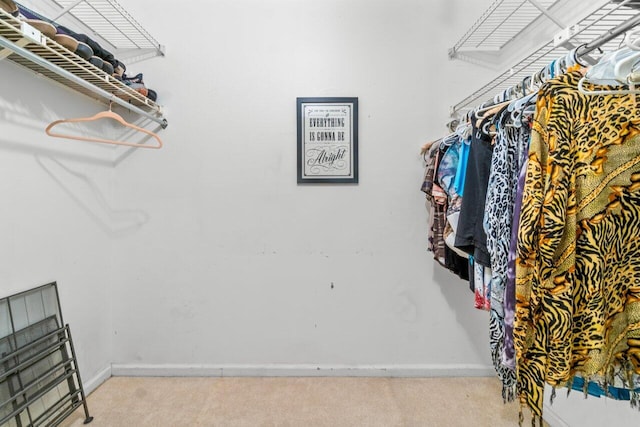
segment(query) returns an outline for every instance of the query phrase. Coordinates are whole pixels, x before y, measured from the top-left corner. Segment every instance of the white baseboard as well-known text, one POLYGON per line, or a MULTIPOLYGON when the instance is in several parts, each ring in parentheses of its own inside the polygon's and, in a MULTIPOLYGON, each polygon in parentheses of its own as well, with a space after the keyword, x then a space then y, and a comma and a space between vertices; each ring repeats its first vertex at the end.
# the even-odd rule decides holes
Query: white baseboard
POLYGON ((103 383, 112 376, 112 367, 108 366, 93 377, 87 381, 83 381, 83 386, 85 395, 88 395, 103 383))
POLYGON ((154 376, 191 377, 195 376, 218 377, 417 377, 492 377, 496 375, 493 367, 482 365, 358 365, 351 366, 345 365, 230 365, 149 364, 112 364, 111 371, 112 376, 154 376))
POLYGON ((543 410, 543 419, 548 423, 550 427, 571 427, 563 419, 559 417, 557 413, 553 411, 552 407, 548 405, 544 405, 543 410))

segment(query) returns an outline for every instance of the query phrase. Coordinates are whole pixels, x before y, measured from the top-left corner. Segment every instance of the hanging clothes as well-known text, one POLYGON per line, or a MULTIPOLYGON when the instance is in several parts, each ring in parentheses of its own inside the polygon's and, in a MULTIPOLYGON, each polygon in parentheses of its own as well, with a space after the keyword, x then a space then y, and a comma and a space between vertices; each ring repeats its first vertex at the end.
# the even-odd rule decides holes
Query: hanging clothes
POLYGON ((484 231, 483 222, 486 195, 489 176, 492 152, 492 137, 482 132, 482 123, 476 128, 475 117, 472 117, 473 130, 464 185, 464 191, 465 197, 462 198, 458 225, 455 240, 455 247, 473 256, 474 262, 487 267, 491 266, 490 257, 486 247, 486 235, 484 231))
POLYGON ((502 383, 502 396, 505 401, 511 401, 515 399, 516 393, 516 378, 514 369, 503 364, 502 355, 504 347, 504 298, 506 271, 508 252, 508 239, 513 213, 513 200, 515 196, 515 187, 513 183, 513 176, 517 174, 516 168, 517 138, 518 128, 511 126, 511 112, 507 107, 495 119, 497 131, 494 144, 485 205, 484 226, 487 238, 487 249, 490 255, 492 271, 490 302, 490 317, 489 321, 490 337, 489 343, 493 365, 502 383))
MULTIPOLYGON (((520 125, 516 137, 515 168, 510 170, 516 174, 509 177, 509 188, 513 188, 512 200, 513 206, 510 230, 507 236, 509 247, 507 254, 506 276, 505 276, 503 309, 504 313, 504 341, 502 351, 502 363, 511 369, 515 369, 515 351, 513 341, 513 326, 515 315, 515 265, 517 241, 517 235, 527 163, 533 116, 534 111, 527 112, 536 105, 537 93, 533 93, 519 102, 521 110, 516 118, 520 125)), ((500 233, 505 232, 501 229, 500 233)))
POLYGON ((456 192, 461 196, 459 197, 464 197, 464 187, 466 179, 466 174, 468 162, 470 147, 470 140, 461 139, 461 143, 459 147, 459 157, 458 166, 454 183, 455 188, 456 192))
POLYGON ((451 235, 454 231, 447 219, 447 212, 457 215, 460 200, 455 191, 451 191, 452 184, 455 180, 455 172, 457 163, 456 152, 452 152, 450 156, 445 156, 451 146, 458 139, 449 137, 435 142, 429 147, 425 157, 426 170, 421 189, 425 193, 429 212, 429 230, 428 237, 429 243, 428 250, 432 251, 437 262, 464 280, 470 280, 470 271, 467 259, 462 257, 445 244, 445 236, 451 235), (440 185, 450 190, 449 195, 440 185))
POLYGON ((461 256, 466 256, 466 254, 455 247, 454 243, 456 238, 459 220, 460 211, 462 203, 462 199, 456 189, 456 179, 459 169, 460 151, 461 139, 456 137, 451 141, 449 146, 445 146, 446 151, 444 152, 436 173, 438 183, 448 196, 446 213, 447 223, 444 233, 444 240, 446 245, 461 256))
POLYGON ((503 355, 503 363, 510 368, 515 369, 516 367, 514 337, 513 330, 514 326, 516 303, 516 270, 517 242, 518 232, 526 172, 527 167, 528 151, 520 155, 519 168, 519 172, 516 190, 514 209, 514 213, 508 258, 507 279, 505 287, 504 306, 504 317, 505 331, 503 355))
POLYGON ((439 162, 441 150, 441 139, 431 144, 424 157, 425 161, 425 174, 421 188, 421 191, 425 193, 429 212, 428 240, 429 244, 428 248, 434 255, 434 259, 439 263, 444 266, 446 265, 445 256, 445 248, 443 235, 446 224, 446 209, 447 197, 445 192, 434 182, 439 162))
POLYGON ((476 262, 474 258, 471 256, 469 257, 473 272, 473 280, 471 283, 474 294, 474 307, 478 309, 489 311, 491 302, 490 297, 491 287, 490 289, 491 275, 491 269, 476 262))
POLYGON ((586 379, 600 378, 604 383, 631 389, 632 403, 638 404, 638 393, 634 390, 640 371, 640 265, 637 261, 640 257, 640 109, 633 96, 583 95, 576 89, 582 73, 572 72, 544 83, 539 93, 526 175, 519 226, 516 265, 516 317, 514 323, 514 342, 516 351, 518 389, 521 402, 529 406, 536 416, 541 416, 545 381, 553 386, 565 386, 577 374, 586 379))

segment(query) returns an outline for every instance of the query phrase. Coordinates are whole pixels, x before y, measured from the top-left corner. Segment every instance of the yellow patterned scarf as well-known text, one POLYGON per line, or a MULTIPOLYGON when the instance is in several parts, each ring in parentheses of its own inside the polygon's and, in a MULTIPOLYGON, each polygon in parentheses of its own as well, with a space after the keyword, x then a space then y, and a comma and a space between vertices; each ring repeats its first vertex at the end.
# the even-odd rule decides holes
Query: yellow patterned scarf
POLYGON ((541 416, 545 382, 553 386, 564 386, 577 374, 586 379, 631 388, 640 371, 640 190, 640 106, 633 95, 583 95, 576 88, 582 73, 572 72, 547 82, 540 91, 531 142, 518 236, 516 268, 516 315, 514 325, 518 389, 521 402, 530 407, 536 416, 541 416))

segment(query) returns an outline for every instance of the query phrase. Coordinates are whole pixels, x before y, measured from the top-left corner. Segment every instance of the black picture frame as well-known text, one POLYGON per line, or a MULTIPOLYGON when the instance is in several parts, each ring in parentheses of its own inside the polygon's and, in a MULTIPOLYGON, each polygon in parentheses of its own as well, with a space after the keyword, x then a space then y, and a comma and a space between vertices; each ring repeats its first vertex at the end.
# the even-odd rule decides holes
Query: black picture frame
POLYGON ((296 102, 297 108, 297 184, 333 183, 340 184, 358 184, 358 97, 299 97, 296 102))

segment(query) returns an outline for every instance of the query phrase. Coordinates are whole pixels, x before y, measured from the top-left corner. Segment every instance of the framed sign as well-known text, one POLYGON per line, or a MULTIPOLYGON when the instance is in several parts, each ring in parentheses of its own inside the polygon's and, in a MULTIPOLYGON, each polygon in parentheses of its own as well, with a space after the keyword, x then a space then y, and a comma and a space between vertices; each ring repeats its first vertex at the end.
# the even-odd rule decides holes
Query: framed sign
POLYGON ((358 183, 358 98, 340 98, 297 98, 297 183, 358 183))

